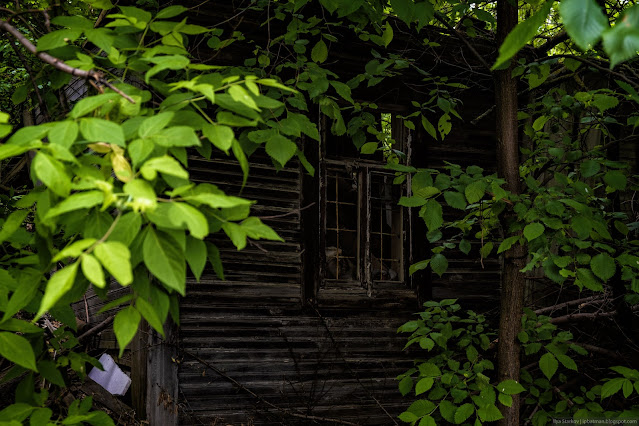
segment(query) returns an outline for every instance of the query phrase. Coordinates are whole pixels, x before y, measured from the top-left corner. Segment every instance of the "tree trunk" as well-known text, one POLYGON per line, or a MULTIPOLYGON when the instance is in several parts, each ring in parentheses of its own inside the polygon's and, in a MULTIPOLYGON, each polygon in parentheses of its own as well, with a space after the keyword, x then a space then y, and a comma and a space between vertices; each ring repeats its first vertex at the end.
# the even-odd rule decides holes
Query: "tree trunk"
MULTIPOLYGON (((525 251, 522 246, 517 245, 504 253, 504 269, 502 275, 498 354, 498 378, 500 382, 508 379, 519 380, 520 358, 520 349, 517 339, 522 311, 525 281, 524 276, 520 271, 525 264, 525 251)), ((511 77, 512 65, 507 69, 495 72, 495 87, 497 124, 496 132, 498 141, 497 152, 498 172, 507 182, 506 186, 509 191, 516 194, 520 193, 519 164, 519 150, 517 120, 517 81, 511 77)), ((497 5, 497 40, 500 45, 513 28, 517 25, 518 19, 517 3, 511 4, 510 0, 498 0, 497 5)), ((504 418, 499 424, 507 426, 520 424, 519 417, 520 402, 517 395, 513 395, 513 403, 511 407, 501 407, 504 418)), ((509 221, 508 213, 504 219, 505 227, 509 221)))

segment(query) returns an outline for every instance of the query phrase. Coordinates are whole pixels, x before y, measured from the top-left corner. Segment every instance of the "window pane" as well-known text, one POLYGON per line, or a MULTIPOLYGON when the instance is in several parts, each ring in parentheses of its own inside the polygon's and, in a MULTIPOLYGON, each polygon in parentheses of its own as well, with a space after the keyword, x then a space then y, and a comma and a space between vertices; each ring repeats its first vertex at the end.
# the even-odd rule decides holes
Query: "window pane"
POLYGON ((370 236, 372 278, 376 281, 403 281, 403 264, 402 257, 403 249, 402 226, 402 209, 397 204, 401 194, 401 186, 392 184, 393 176, 381 173, 371 173, 371 196, 370 205, 371 209, 370 236))
POLYGON ((326 203, 326 278, 334 280, 358 280, 359 258, 359 187, 357 174, 351 174, 344 171, 329 170, 327 174, 326 203))

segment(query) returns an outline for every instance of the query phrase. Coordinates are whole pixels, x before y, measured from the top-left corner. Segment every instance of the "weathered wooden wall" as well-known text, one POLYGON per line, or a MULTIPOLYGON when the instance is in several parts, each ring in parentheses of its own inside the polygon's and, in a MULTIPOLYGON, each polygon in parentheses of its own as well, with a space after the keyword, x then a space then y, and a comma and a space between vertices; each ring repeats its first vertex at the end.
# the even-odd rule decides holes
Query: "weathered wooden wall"
MULTIPOLYGON (((304 249, 304 233, 300 226, 300 192, 301 173, 298 164, 294 163, 277 173, 269 160, 256 154, 251 160, 251 175, 241 195, 258 201, 253 214, 261 217, 285 239, 285 243, 263 242, 239 252, 221 235, 215 241, 220 249, 225 268, 226 281, 220 280, 208 269, 199 283, 190 283, 190 290, 181 305, 180 345, 183 350, 179 370, 180 424, 197 424, 218 421, 222 424, 280 424, 308 424, 307 415, 378 424, 392 423, 380 405, 396 416, 403 406, 394 377, 410 365, 410 358, 400 352, 404 342, 394 331, 417 308, 413 292, 406 289, 381 289, 370 299, 359 284, 320 290, 316 306, 305 306, 302 302, 301 256, 304 249), (279 406, 282 411, 268 406, 264 401, 279 406), (216 373, 210 366, 223 371, 224 375, 216 373), (245 387, 241 389, 232 379, 245 387)), ((190 172, 195 179, 217 183, 229 193, 239 193, 240 187, 228 182, 232 179, 241 183, 239 165, 225 158, 210 160, 192 159, 190 172)))

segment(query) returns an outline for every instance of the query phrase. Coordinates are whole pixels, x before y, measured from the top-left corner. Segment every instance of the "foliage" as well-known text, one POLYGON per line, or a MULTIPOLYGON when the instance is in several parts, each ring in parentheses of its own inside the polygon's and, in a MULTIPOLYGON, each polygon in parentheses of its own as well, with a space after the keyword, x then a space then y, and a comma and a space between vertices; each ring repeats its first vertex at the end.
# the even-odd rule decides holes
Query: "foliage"
MULTIPOLYGON (((279 169, 295 156, 313 174, 300 142, 316 143, 320 138, 311 110, 316 104, 334 135, 348 136, 363 154, 382 150, 400 184, 411 174, 412 195, 399 201, 405 207, 417 207, 427 227, 433 255, 411 266, 411 273, 428 268, 441 276, 447 268, 446 250, 455 249, 483 259, 519 244, 530 254, 526 273, 541 267, 549 280, 587 292, 620 291, 627 307, 637 303, 636 220, 620 207, 624 192, 636 189, 636 180, 626 163, 610 158, 610 148, 624 140, 618 128, 631 135, 637 122, 638 85, 624 73, 613 83, 587 87, 584 78, 636 56, 638 38, 636 21, 639 6, 610 6, 603 12, 594 0, 551 2, 526 2, 521 14, 527 16, 501 47, 497 67, 513 62, 512 74, 528 86, 529 104, 520 112, 521 126, 530 143, 522 149, 526 159, 520 171, 525 188, 518 196, 504 191, 504 180, 476 166, 418 170, 402 165, 405 155, 394 149, 376 103, 359 99, 356 91, 384 87, 384 83, 411 73, 418 75, 424 92, 401 117, 408 130, 419 128, 442 143, 463 117, 460 95, 467 85, 429 72, 409 51, 396 48, 406 31, 423 51, 438 44, 423 37, 425 25, 437 23, 470 42, 495 27, 493 4, 401 0, 253 2, 247 11, 267 11, 268 40, 247 40, 243 33, 187 23, 188 8, 177 4, 160 10, 153 1, 115 9, 109 0, 68 1, 56 7, 48 31, 46 14, 24 14, 25 21, 3 11, 38 48, 82 71, 96 70, 115 83, 81 100, 64 98, 71 75, 26 55, 33 72, 4 46, 2 52, 20 85, 12 101, 27 108, 36 106, 48 122, 9 133, 9 124, 19 122, 17 107, 0 114, 0 137, 9 139, 0 148, 3 167, 32 152, 31 177, 2 196, 2 269, 0 273, 0 354, 15 365, 9 377, 22 377, 17 403, 1 412, 7 420, 24 421, 109 424, 100 414, 91 414, 89 400, 62 413, 47 412, 46 399, 95 360, 85 355, 71 330, 77 326, 70 304, 81 298, 90 285, 103 297, 110 285, 130 286, 132 292, 106 308, 122 307, 113 324, 121 352, 131 340, 142 318, 161 334, 168 315, 179 322, 178 296, 186 293, 186 275, 199 279, 207 262, 223 278, 219 251, 203 238, 213 232, 224 232, 239 250, 251 239, 279 240, 279 236, 250 213, 252 201, 227 195, 213 185, 193 183, 187 171, 189 154, 234 156, 245 184, 249 171, 247 156, 262 148, 279 169), (331 69, 332 56, 340 47, 345 32, 373 45, 364 67, 346 79, 331 69), (537 48, 557 36, 549 57, 513 56, 529 43, 537 48), (243 46, 248 54, 237 63, 221 66, 214 61, 231 46, 243 46), (51 336, 31 323, 48 314, 67 326, 51 336), (211 59, 197 61, 194 48, 204 43, 212 50, 211 59), (603 135, 602 143, 590 144, 588 137, 596 131, 603 135), (559 87, 555 83, 566 75, 576 83, 559 87), (460 214, 444 218, 447 206, 460 214), (571 38, 560 41, 564 26, 571 38), (481 249, 475 254, 472 242, 479 242, 481 249)), ((430 354, 399 382, 404 394, 414 385, 427 397, 410 406, 401 419, 426 425, 442 418, 455 423, 495 420, 501 416, 496 401, 508 406, 509 396, 523 391, 519 383, 497 383, 491 376, 491 329, 481 315, 459 316, 455 302, 431 302, 420 318, 405 329, 430 354)), ((521 374, 528 402, 541 405, 534 422, 541 423, 553 412, 580 416, 599 409, 591 403, 637 386, 633 369, 614 367, 620 376, 580 391, 588 397, 566 393, 553 409, 548 404, 556 399, 555 385, 574 364, 570 337, 545 319, 527 314, 520 340, 539 371, 521 374)), ((35 1, 33 9, 49 7, 35 1)))
MULTIPOLYGON (((187 35, 209 34, 210 30, 175 19, 188 10, 181 6, 168 7, 153 14, 134 7, 121 6, 121 13, 108 14, 106 27, 94 29, 92 21, 82 16, 56 16, 51 23, 59 28, 38 39, 38 51, 50 52, 80 70, 99 70, 119 80, 116 88, 131 99, 105 88, 76 102, 66 117, 60 113, 58 120, 18 129, 0 148, 0 160, 10 159, 30 151, 34 153, 30 174, 35 187, 17 196, 3 196, 2 265, 0 354, 15 365, 6 378, 22 377, 18 402, 2 411, 2 419, 44 424, 64 413, 53 413, 45 406, 50 382, 55 390, 69 381, 67 367, 84 377, 87 362, 97 366, 95 359, 74 350, 80 342, 63 327, 53 339, 32 323, 48 314, 75 331, 76 319, 70 304, 82 298, 90 284, 103 297, 111 285, 131 286, 132 293, 108 305, 105 309, 123 305, 112 322, 121 354, 132 339, 142 318, 161 335, 168 315, 179 323, 178 295, 184 295, 187 272, 199 280, 207 260, 222 277, 218 248, 202 239, 212 232, 224 231, 240 251, 249 239, 282 240, 274 231, 250 214, 251 200, 226 195, 215 185, 191 182, 187 169, 190 148, 209 158, 214 150, 236 157, 246 182, 249 167, 244 150, 236 137, 241 132, 257 146, 262 145, 278 167, 283 167, 294 155, 302 155, 293 139, 304 133, 317 139, 317 130, 307 117, 285 108, 284 99, 297 93, 274 79, 257 76, 245 71, 193 63, 185 47, 187 35), (83 51, 80 46, 87 40, 99 48, 91 52, 83 51), (147 84, 143 89, 129 83, 141 80, 147 84), (30 232, 22 226, 26 221, 36 232, 30 232)), ((91 400, 70 406, 63 424, 113 424, 102 412, 89 412, 91 400)), ((50 77, 52 86, 63 87, 72 76, 59 72, 50 77)), ((107 1, 93 7, 111 8, 107 1)), ((3 123, 3 137, 10 131, 3 123)))

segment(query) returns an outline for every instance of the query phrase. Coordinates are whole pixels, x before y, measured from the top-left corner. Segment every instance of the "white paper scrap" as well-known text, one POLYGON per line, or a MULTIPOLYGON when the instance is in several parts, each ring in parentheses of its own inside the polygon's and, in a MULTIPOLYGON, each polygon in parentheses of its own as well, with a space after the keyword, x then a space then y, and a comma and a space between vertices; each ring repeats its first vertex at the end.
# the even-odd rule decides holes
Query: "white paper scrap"
POLYGON ((127 391, 131 383, 131 379, 119 368, 111 356, 105 353, 99 359, 99 361, 103 367, 104 371, 94 367, 89 373, 89 377, 113 395, 124 395, 127 391))

